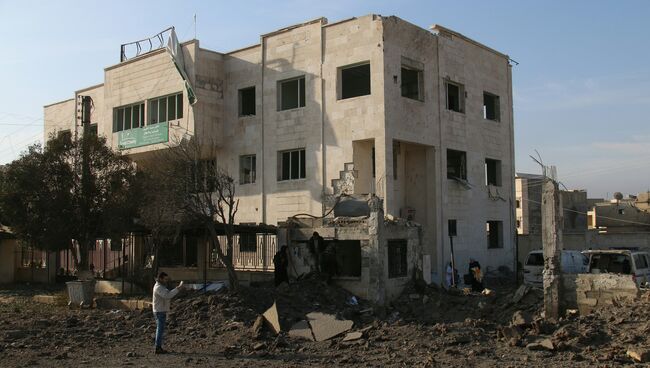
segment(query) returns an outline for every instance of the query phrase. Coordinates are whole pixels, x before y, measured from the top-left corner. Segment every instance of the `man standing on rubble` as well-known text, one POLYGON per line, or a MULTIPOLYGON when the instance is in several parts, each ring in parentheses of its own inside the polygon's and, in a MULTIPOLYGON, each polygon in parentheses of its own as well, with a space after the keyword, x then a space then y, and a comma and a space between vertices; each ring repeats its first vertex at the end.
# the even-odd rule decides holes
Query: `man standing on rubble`
POLYGON ((153 295, 152 306, 153 312, 156 322, 155 350, 154 354, 163 354, 167 352, 162 347, 167 313, 169 312, 171 299, 177 295, 180 290, 184 289, 183 282, 181 280, 178 286, 170 291, 167 287, 170 280, 168 276, 165 272, 160 272, 153 289, 153 295))

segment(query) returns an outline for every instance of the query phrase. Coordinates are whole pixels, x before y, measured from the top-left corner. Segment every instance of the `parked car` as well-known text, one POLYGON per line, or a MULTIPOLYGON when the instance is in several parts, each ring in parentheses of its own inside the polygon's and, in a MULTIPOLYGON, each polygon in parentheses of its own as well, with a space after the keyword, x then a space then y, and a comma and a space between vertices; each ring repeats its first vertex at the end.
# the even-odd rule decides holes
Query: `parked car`
POLYGON ((587 250, 582 253, 589 258, 589 273, 608 273, 627 274, 631 275, 639 287, 647 287, 650 280, 650 254, 645 251, 610 249, 611 250, 587 250))
MULTIPOLYGON (((542 250, 534 250, 529 253, 524 266, 524 284, 541 287, 543 286, 543 278, 542 274, 544 267, 544 259, 542 250)), ((567 273, 588 273, 588 258, 579 251, 573 250, 563 250, 561 253, 561 259, 560 261, 562 272, 567 273)))

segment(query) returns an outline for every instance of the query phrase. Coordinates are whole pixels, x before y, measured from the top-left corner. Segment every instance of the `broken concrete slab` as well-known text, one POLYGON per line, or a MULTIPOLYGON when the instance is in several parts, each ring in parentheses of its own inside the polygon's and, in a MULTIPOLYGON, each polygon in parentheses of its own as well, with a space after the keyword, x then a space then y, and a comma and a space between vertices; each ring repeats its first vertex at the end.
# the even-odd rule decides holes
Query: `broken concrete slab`
POLYGON ((314 336, 310 327, 309 322, 303 320, 296 323, 290 328, 289 333, 289 337, 300 338, 305 339, 310 341, 314 341, 314 336))
POLYGON ((357 332, 353 332, 347 333, 342 342, 353 341, 357 340, 363 337, 363 333, 358 331, 357 332))
POLYGON ((269 327, 275 334, 279 334, 281 330, 281 326, 279 321, 279 317, 275 301, 272 306, 268 310, 263 313, 263 316, 269 327))
POLYGON ((353 327, 353 321, 349 320, 339 320, 333 315, 317 312, 313 312, 306 315, 307 317, 316 341, 324 341, 348 331, 353 327))

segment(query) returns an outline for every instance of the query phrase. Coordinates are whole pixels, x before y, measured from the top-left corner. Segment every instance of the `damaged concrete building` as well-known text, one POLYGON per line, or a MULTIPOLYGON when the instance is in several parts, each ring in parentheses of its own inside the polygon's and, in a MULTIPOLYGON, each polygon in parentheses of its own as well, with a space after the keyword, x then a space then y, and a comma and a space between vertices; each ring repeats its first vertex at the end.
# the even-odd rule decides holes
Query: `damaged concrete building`
MULTIPOLYGON (((199 102, 190 106, 184 83, 164 48, 147 52, 104 69, 104 83, 75 92, 75 98, 45 107, 45 136, 58 131, 78 132, 81 128, 75 113, 78 96, 91 96, 95 104, 91 127, 107 138, 108 144, 133 158, 136 163, 146 162, 153 151, 168 148, 176 139, 189 134, 216 148, 216 162, 236 177, 240 202, 237 222, 276 225, 302 214, 321 219, 331 208, 331 199, 346 195, 358 198, 379 198, 381 205, 365 218, 332 226, 333 214, 318 223, 301 224, 302 232, 322 227, 326 238, 354 243, 350 256, 356 263, 354 276, 339 275, 341 284, 360 292, 360 268, 382 265, 375 277, 385 278, 388 291, 379 296, 372 291, 362 294, 376 298, 390 297, 417 269, 425 272, 424 278, 441 283, 450 254, 450 235, 453 239, 457 269, 464 274, 469 257, 476 258, 487 272, 515 268, 514 153, 511 64, 508 56, 445 27, 435 25, 426 30, 394 16, 369 15, 330 23, 323 17, 262 35, 259 43, 236 51, 218 52, 200 48, 198 39, 182 43, 184 69, 199 102), (381 247, 373 245, 372 229, 379 223, 389 235, 381 247), (404 219, 393 224, 375 217, 380 212, 389 219, 404 219), (405 270, 392 263, 406 259, 405 270), (356 240, 364 250, 359 256, 356 240)), ((246 270, 245 256, 270 271, 272 252, 283 239, 262 251, 262 241, 240 236, 236 256, 239 267, 246 270)), ((183 278, 202 274, 202 257, 208 257, 205 241, 199 239, 181 253, 194 257, 184 264, 183 278)))

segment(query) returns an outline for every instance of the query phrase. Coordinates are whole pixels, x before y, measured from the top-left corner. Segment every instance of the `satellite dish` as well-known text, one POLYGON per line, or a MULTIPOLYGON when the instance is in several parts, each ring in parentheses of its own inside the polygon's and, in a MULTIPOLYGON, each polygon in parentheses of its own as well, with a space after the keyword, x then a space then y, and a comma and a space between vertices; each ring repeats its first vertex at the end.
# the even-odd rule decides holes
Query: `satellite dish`
POLYGON ((623 199, 623 194, 620 192, 615 192, 614 194, 614 198, 619 201, 623 199))

